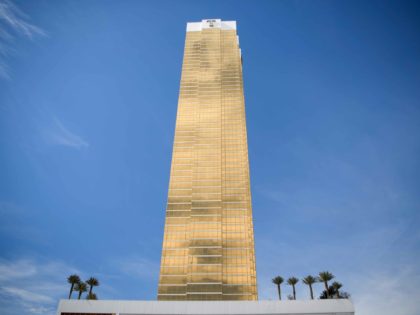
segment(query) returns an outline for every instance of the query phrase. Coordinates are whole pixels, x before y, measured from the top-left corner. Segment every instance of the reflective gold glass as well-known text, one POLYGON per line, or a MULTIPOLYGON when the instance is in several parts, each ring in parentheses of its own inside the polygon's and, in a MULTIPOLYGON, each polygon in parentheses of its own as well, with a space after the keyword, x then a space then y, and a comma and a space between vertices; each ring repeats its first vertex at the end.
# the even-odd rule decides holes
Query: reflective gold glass
POLYGON ((241 56, 236 30, 226 30, 219 28, 209 28, 198 31, 187 32, 186 37, 171 168, 158 294, 158 300, 257 300, 256 273, 251 198, 241 56))

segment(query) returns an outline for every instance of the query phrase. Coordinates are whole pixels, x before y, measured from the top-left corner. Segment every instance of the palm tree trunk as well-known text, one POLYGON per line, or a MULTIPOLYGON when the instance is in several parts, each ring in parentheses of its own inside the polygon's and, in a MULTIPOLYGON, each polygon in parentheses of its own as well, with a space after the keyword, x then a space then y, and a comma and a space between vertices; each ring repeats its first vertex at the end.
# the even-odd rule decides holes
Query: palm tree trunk
POLYGON ((93 285, 90 285, 89 293, 89 297, 92 293, 93 285))
POLYGON ((313 295, 313 291, 312 286, 313 285, 309 284, 311 299, 313 300, 314 299, 313 295))
POLYGON ((69 294, 69 299, 71 299, 72 291, 73 293, 74 283, 72 283, 71 286, 69 294))
POLYGON ((293 285, 293 294, 294 300, 296 300, 296 296, 295 285, 293 285))
POLYGON ((280 284, 277 285, 278 289, 278 292, 279 300, 281 300, 281 291, 280 284))
POLYGON ((80 300, 82 293, 82 291, 79 291, 78 300, 80 300))
POLYGON ((329 294, 328 285, 327 281, 324 282, 327 298, 329 299, 330 298, 329 294))

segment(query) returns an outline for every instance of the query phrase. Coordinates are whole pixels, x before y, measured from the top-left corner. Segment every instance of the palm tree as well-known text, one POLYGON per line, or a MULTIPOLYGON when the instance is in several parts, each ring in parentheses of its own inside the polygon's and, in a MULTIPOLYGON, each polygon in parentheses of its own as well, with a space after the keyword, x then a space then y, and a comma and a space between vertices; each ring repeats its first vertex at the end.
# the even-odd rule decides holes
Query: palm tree
POLYGON ((287 283, 293 287, 293 299, 296 300, 296 293, 295 286, 299 281, 300 280, 295 277, 292 277, 287 280, 287 283))
POLYGON ((71 275, 67 278, 67 282, 70 284, 71 284, 69 295, 69 299, 71 299, 71 296, 74 289, 74 286, 79 283, 81 281, 79 276, 75 274, 72 275, 71 275))
POLYGON ((97 295, 94 293, 89 293, 86 298, 86 299, 91 300, 97 300, 97 295))
POLYGON ((96 278, 92 277, 90 278, 85 282, 89 285, 90 289, 89 287, 89 296, 93 295, 92 294, 92 290, 94 286, 99 286, 99 282, 96 278))
POLYGON ((342 285, 340 282, 333 282, 332 285, 331 285, 335 292, 336 293, 336 297, 339 298, 340 298, 340 294, 339 289, 341 289, 342 285))
POLYGON ((272 282, 276 285, 277 285, 279 300, 281 300, 281 290, 280 285, 283 283, 284 279, 280 276, 276 276, 276 277, 272 279, 272 282))
POLYGON ((81 282, 77 284, 76 283, 75 290, 75 291, 79 292, 78 297, 79 301, 80 300, 82 293, 87 291, 87 284, 85 282, 81 282))
POLYGON ((335 276, 331 273, 327 271, 324 271, 319 273, 319 280, 324 283, 326 294, 327 292, 327 298, 330 298, 328 287, 328 281, 332 280, 334 277, 335 276))
POLYGON ((302 280, 304 284, 308 285, 310 289, 310 293, 311 299, 314 299, 313 294, 313 290, 312 285, 317 282, 317 279, 314 277, 310 275, 309 275, 302 279, 302 280))

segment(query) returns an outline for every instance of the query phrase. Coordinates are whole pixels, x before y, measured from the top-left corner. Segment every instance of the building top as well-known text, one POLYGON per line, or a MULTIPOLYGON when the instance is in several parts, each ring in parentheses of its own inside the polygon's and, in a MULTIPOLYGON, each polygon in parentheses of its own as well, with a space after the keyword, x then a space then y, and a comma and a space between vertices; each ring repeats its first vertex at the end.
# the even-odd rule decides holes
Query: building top
POLYGON ((118 301, 102 300, 98 301, 92 300, 61 300, 58 307, 57 315, 68 314, 92 314, 141 315, 249 315, 352 315, 355 313, 354 307, 350 300, 346 299, 324 299, 326 300, 266 301, 162 301, 118 301))
POLYGON ((187 23, 187 32, 202 31, 203 29, 214 28, 218 28, 224 30, 236 30, 236 21, 223 21, 220 19, 205 19, 200 22, 191 22, 187 23))

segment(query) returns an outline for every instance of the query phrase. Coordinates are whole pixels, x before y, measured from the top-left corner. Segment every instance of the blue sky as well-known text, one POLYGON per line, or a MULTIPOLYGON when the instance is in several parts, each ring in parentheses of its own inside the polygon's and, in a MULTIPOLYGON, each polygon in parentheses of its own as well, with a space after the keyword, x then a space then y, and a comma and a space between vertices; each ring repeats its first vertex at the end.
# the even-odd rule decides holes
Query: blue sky
MULTIPOLYGON (((100 299, 155 299, 156 295, 170 162, 186 22, 210 18, 237 20, 242 50, 254 215, 259 299, 276 299, 276 291, 270 280, 276 275, 301 277, 324 270, 332 271, 352 296, 358 315, 414 315, 419 313, 420 284, 420 102, 420 15, 418 3, 406 1, 19 1, 0 0, 0 313, 5 315, 26 314, 54 314, 58 299, 67 297, 66 275, 76 272, 84 278, 95 275, 102 283, 96 290, 100 299)), ((299 283, 297 293, 300 299, 308 299, 308 289, 299 283)), ((316 285, 315 291, 318 296, 322 286, 316 285)), ((288 295, 291 288, 284 286, 283 291, 288 295)))

